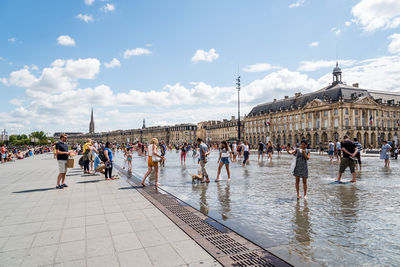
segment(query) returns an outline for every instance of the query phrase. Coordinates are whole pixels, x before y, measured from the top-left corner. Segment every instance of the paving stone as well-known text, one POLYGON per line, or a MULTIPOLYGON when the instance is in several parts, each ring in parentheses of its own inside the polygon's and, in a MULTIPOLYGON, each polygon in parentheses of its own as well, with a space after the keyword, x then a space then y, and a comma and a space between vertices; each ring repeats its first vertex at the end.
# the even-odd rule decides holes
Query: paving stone
POLYGON ((87 257, 92 257, 104 255, 114 254, 114 249, 113 242, 111 238, 112 237, 106 237, 104 238, 99 238, 87 240, 87 257))
POLYGON ((68 261, 60 263, 57 263, 52 266, 57 267, 86 267, 86 260, 75 260, 71 261, 68 261))
POLYGON ((135 233, 127 233, 125 234, 117 235, 112 237, 116 251, 121 252, 123 251, 137 249, 142 248, 142 245, 137 237, 135 233))
POLYGON ((48 245, 57 244, 60 242, 61 232, 60 230, 55 230, 57 231, 41 232, 36 235, 36 236, 32 246, 35 247, 44 246, 48 245))
POLYGON ((133 232, 133 230, 129 222, 125 221, 120 222, 112 223, 111 228, 110 226, 111 235, 118 235, 120 234, 133 232))
POLYGON ((168 244, 164 244, 164 245, 152 247, 145 248, 146 251, 148 255, 154 266, 167 267, 177 266, 185 264, 185 263, 182 259, 172 247, 168 244))
POLYGON ((200 260, 207 260, 211 259, 211 256, 206 252, 197 244, 195 243, 191 240, 186 240, 184 241, 183 241, 172 243, 173 248, 174 248, 183 259, 185 263, 189 263, 196 262, 200 260))
POLYGON ((125 221, 127 221, 127 219, 122 212, 117 212, 115 213, 111 213, 105 214, 107 222, 110 223, 125 221))
MULTIPOLYGON (((111 255, 106 255, 89 258, 87 260, 87 267, 107 267, 120 266, 118 262, 117 257, 113 254, 111 255)), ((141 265, 137 265, 137 262, 134 262, 134 265, 137 266, 143 266, 141 265)), ((133 266, 132 263, 131 266, 133 266)))
POLYGON ((156 230, 156 229, 152 223, 148 219, 144 218, 143 220, 139 221, 129 221, 131 225, 135 233, 143 231, 156 230))
POLYGON ((16 250, 4 252, 0 253, 0 266, 9 267, 19 266, 21 265, 24 258, 28 251, 27 249, 22 249, 20 250, 16 250))
POLYGON ((103 237, 109 237, 110 235, 108 225, 104 224, 99 224, 101 225, 96 225, 86 226, 86 239, 93 239, 103 237))
POLYGON ((78 227, 74 228, 71 228, 63 229, 60 242, 68 242, 81 240, 85 239, 85 227, 78 227))
POLYGON ((167 243, 167 241, 161 234, 158 230, 148 230, 150 231, 146 231, 138 232, 137 235, 138 237, 144 248, 145 247, 149 247, 156 246, 167 243))
POLYGON ((22 265, 23 267, 28 266, 33 266, 48 265, 53 263, 58 247, 58 245, 53 245, 51 246, 45 246, 32 248, 27 254, 24 260, 22 265))
POLYGON ((64 220, 51 220, 49 221, 44 221, 42 225, 41 226, 40 231, 46 231, 59 230, 63 228, 64 220))
POLYGON ((189 236, 176 226, 172 227, 163 228, 159 230, 160 232, 168 242, 172 243, 175 242, 187 240, 191 240, 191 238, 189 236))
POLYGON ((138 249, 136 250, 132 250, 119 253, 118 256, 120 264, 121 267, 130 267, 134 264, 133 263, 137 266, 146 267, 154 266, 153 265, 144 249, 138 249))
POLYGON ((19 235, 17 236, 13 236, 9 237, 9 238, 4 246, 3 245, 2 251, 8 251, 22 249, 30 248, 32 244, 35 237, 35 235, 19 235))
POLYGON ((102 224, 106 224, 106 222, 105 215, 101 214, 100 215, 96 215, 88 216, 84 217, 86 218, 86 224, 87 226, 90 225, 102 224))
POLYGON ((68 228, 83 227, 86 225, 86 218, 84 217, 73 217, 71 218, 67 218, 65 221, 64 228, 68 228))
POLYGON ((84 241, 72 241, 74 242, 62 243, 60 244, 57 253, 55 260, 56 263, 62 263, 75 260, 85 259, 86 257, 86 242, 84 241))

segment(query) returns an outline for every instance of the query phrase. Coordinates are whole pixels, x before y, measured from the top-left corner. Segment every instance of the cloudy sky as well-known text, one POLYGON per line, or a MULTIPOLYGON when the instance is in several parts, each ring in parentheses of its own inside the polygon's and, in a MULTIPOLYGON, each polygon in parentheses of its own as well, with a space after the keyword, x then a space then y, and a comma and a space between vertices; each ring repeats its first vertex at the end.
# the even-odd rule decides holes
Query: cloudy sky
POLYGON ((148 126, 227 118, 237 114, 235 80, 239 69, 242 79, 242 114, 249 112, 254 105, 299 92, 305 93, 319 89, 329 84, 332 70, 337 59, 343 71, 343 80, 349 84, 357 82, 364 88, 379 90, 400 91, 400 1, 396 0, 254 0, 250 1, 226 0, 213 1, 155 0, 142 1, 122 0, 24 1, 5 0, 0 2, 0 128, 6 128, 9 133, 28 133, 37 129, 52 133, 56 131, 78 131, 87 132, 91 106, 95 112, 96 132, 141 127, 143 117, 148 126))

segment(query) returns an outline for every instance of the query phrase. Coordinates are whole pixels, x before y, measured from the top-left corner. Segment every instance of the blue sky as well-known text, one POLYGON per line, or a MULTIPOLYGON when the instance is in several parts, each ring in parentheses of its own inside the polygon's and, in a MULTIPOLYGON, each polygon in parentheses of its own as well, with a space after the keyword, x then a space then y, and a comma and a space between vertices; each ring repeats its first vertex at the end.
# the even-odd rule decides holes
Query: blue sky
POLYGON ((87 131, 90 108, 95 107, 96 131, 141 127, 142 118, 146 118, 147 125, 160 125, 226 118, 236 114, 235 91, 234 85, 239 66, 242 79, 243 114, 248 112, 254 105, 299 92, 310 92, 326 86, 331 80, 331 71, 337 58, 343 70, 343 79, 349 84, 359 82, 362 87, 378 90, 400 91, 400 29, 400 2, 395 0, 355 0, 323 1, 309 0, 237 1, 233 0, 205 1, 132 1, 122 0, 22 1, 2 1, 0 5, 0 87, 2 103, 0 107, 0 128, 7 128, 10 133, 30 132, 34 130, 57 131, 87 131))

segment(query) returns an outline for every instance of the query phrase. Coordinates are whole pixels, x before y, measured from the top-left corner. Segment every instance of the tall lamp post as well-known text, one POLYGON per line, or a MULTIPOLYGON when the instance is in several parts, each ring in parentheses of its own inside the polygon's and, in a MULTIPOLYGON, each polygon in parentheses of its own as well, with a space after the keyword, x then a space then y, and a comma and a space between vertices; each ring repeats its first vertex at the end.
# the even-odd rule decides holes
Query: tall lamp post
POLYGON ((240 112, 240 77, 239 74, 237 80, 236 78, 236 82, 238 93, 238 141, 242 140, 241 139, 241 133, 240 128, 241 130, 240 112))

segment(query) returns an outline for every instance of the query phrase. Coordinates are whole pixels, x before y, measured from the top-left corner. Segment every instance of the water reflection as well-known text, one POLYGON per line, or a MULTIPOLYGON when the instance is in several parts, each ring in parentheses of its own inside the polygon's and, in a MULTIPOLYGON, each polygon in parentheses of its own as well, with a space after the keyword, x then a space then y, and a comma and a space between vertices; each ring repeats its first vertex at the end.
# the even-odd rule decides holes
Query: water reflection
POLYGON ((226 182, 226 184, 225 186, 221 185, 221 182, 218 182, 217 184, 218 198, 220 206, 219 211, 224 221, 228 219, 229 218, 229 214, 231 210, 230 204, 231 206, 230 193, 230 182, 226 182))
POLYGON ((202 184, 192 184, 192 192, 196 194, 192 194, 194 195, 199 194, 199 202, 198 200, 199 205, 199 209, 204 215, 208 215, 209 209, 207 200, 207 196, 208 184, 206 183, 202 184))
POLYGON ((300 201, 297 201, 297 203, 295 209, 293 221, 294 223, 293 231, 294 235, 295 238, 298 243, 302 243, 305 246, 309 246, 312 240, 310 235, 311 231, 311 227, 309 215, 309 210, 307 201, 304 201, 303 207, 301 207, 300 201))

